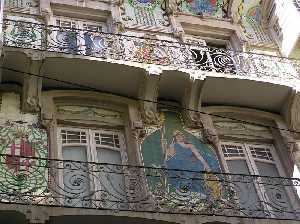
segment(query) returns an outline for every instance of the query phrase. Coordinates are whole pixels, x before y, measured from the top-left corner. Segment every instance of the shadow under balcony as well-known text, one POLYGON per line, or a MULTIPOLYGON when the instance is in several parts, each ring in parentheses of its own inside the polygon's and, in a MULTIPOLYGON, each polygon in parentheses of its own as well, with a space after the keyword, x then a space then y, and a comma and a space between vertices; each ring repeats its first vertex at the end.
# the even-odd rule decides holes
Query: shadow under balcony
POLYGON ((15 156, 4 154, 0 156, 2 168, 0 174, 1 183, 0 194, 0 204, 15 204, 54 208, 59 207, 68 208, 107 211, 144 213, 167 214, 173 214, 211 216, 283 220, 300 220, 300 214, 299 199, 296 193, 296 187, 300 188, 300 179, 278 177, 258 176, 239 174, 217 173, 200 171, 181 170, 136 166, 101 163, 94 163, 66 160, 57 160, 29 157, 15 156), (259 191, 266 192, 262 195, 259 191))

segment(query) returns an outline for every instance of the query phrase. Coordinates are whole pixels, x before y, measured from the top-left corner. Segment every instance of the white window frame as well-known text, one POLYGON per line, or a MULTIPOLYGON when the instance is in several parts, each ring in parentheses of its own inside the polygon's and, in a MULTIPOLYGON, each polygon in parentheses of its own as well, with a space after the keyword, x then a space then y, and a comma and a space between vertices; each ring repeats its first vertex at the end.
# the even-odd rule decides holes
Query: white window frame
MULTIPOLYGON (((99 22, 88 20, 83 20, 74 18, 58 16, 56 16, 52 18, 51 23, 54 26, 65 27, 67 26, 62 26, 56 23, 59 21, 66 22, 67 22, 72 24, 72 28, 85 30, 89 30, 84 28, 86 27, 84 26, 96 26, 101 27, 101 30, 98 30, 98 32, 103 32, 107 31, 107 27, 105 23, 103 22, 99 22)), ((71 28, 70 26, 69 28, 71 28)))
MULTIPOLYGON (((58 155, 58 159, 64 160, 63 155, 63 146, 82 146, 86 147, 87 162, 98 163, 97 151, 97 147, 101 146, 103 148, 121 152, 120 153, 121 159, 121 165, 126 165, 128 161, 128 156, 127 156, 125 140, 124 135, 121 131, 102 129, 75 128, 71 127, 58 127, 57 130, 58 155), (95 133, 100 133, 117 135, 119 140, 119 149, 103 145, 96 144, 95 137, 95 133), (68 131, 84 132, 86 135, 86 143, 63 143, 62 134, 61 134, 63 130, 68 131)), ((101 189, 101 184, 96 181, 92 171, 89 175, 90 183, 90 191, 99 190, 101 189)), ((58 176, 59 186, 64 189, 63 171, 63 167, 59 167, 58 176)), ((98 194, 91 197, 91 200, 99 198, 98 194)), ((63 199, 61 199, 61 203, 64 203, 63 199)), ((63 164, 60 165, 63 166, 63 164)))
MULTIPOLYGON (((278 172, 279 176, 284 177, 286 176, 277 154, 275 148, 272 144, 258 143, 246 143, 226 141, 221 141, 220 144, 220 150, 221 160, 223 161, 225 172, 230 174, 231 172, 227 164, 228 159, 229 160, 245 160, 247 164, 250 175, 254 175, 265 176, 259 173, 257 165, 256 166, 255 161, 267 163, 274 164, 278 172), (225 157, 222 147, 222 145, 227 145, 240 146, 242 147, 244 151, 245 157, 238 156, 236 157, 225 157), (256 147, 255 146, 267 148, 269 149, 272 156, 273 160, 269 160, 265 159, 255 158, 252 156, 250 148, 252 146, 256 147)), ((260 200, 265 200, 269 201, 265 188, 262 184, 254 183, 256 192, 259 199, 260 200)), ((288 199, 291 204, 292 208, 295 209, 295 206, 292 199, 293 197, 293 192, 287 187, 285 187, 286 192, 288 199)), ((272 217, 275 217, 275 215, 271 214, 272 217)))

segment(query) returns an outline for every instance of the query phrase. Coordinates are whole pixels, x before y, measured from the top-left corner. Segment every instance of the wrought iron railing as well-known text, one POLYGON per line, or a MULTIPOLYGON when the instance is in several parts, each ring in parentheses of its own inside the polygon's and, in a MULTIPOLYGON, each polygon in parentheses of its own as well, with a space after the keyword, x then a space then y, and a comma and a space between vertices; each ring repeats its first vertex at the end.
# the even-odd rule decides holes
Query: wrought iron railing
POLYGON ((173 170, 161 168, 98 163, 90 163, 75 161, 43 159, 39 158, 14 156, 1 154, 0 158, 1 162, 0 177, 0 202, 46 206, 55 206, 98 209, 107 209, 117 211, 151 212, 185 214, 223 216, 253 218, 300 220, 299 198, 296 193, 296 187, 300 187, 300 179, 296 179, 277 177, 255 176, 239 174, 233 174, 202 172, 195 172, 184 170, 173 170))
POLYGON ((200 71, 200 75, 206 74, 210 71, 218 75, 226 73, 233 77, 237 76, 248 79, 260 79, 263 81, 290 83, 290 85, 299 85, 300 61, 296 60, 252 53, 238 52, 204 46, 197 44, 170 41, 107 33, 97 32, 89 30, 70 28, 65 28, 21 21, 9 20, 4 20, 4 45, 9 47, 26 48, 38 50, 79 55, 94 57, 112 60, 128 61, 142 63, 155 64, 183 70, 187 72, 195 72, 200 71))

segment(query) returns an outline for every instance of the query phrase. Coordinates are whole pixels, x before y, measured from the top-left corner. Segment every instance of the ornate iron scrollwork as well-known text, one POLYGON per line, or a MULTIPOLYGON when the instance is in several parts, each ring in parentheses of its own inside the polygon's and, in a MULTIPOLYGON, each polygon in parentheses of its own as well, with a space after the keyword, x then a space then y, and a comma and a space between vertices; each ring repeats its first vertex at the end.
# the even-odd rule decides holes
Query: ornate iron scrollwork
POLYGON ((267 81, 284 82, 295 86, 299 81, 300 62, 296 60, 265 55, 244 52, 240 52, 204 46, 195 46, 194 44, 152 39, 125 35, 106 33, 95 31, 59 27, 21 21, 8 20, 4 20, 4 46, 11 47, 35 49, 39 50, 62 53, 96 57, 106 59, 110 59, 168 66, 178 69, 187 69, 193 71, 198 70, 221 73, 228 75, 252 79, 261 79, 267 81))
POLYGON ((13 156, 2 154, 0 160, 4 167, 9 166, 6 171, 0 172, 0 203, 10 203, 40 205, 117 210, 172 213, 182 214, 232 216, 236 217, 253 218, 281 219, 300 220, 299 202, 292 198, 288 194, 295 196, 295 187, 300 187, 300 179, 259 176, 205 172, 197 172, 193 171, 113 164, 97 163, 90 163, 75 161, 54 160, 30 157, 13 156), (11 169, 14 163, 19 164, 19 161, 32 161, 26 165, 27 169, 11 169), (254 185, 261 186, 266 190, 262 195, 258 196, 254 185), (249 201, 254 202, 249 205, 249 201))

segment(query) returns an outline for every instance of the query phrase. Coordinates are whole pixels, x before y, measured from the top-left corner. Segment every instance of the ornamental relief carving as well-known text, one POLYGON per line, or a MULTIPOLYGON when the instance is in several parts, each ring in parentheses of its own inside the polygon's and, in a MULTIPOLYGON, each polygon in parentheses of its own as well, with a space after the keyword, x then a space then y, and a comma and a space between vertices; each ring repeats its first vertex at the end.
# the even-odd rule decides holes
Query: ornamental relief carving
POLYGON ((269 128, 258 125, 255 125, 232 120, 230 119, 216 118, 218 119, 214 119, 214 125, 219 135, 224 136, 240 138, 255 139, 268 139, 272 140, 273 138, 272 134, 269 128))
MULTIPOLYGON (((295 93, 293 97, 292 102, 290 108, 289 121, 290 125, 289 123, 290 128, 298 132, 300 130, 300 116, 299 112, 300 108, 300 95, 299 93, 295 93)), ((300 135, 298 133, 296 134, 300 135)))
POLYGON ((109 110, 104 109, 100 108, 85 106, 81 106, 63 105, 58 105, 57 108, 57 112, 61 114, 78 115, 85 117, 89 117, 104 118, 109 119, 107 118, 114 119, 121 119, 122 117, 121 113, 115 111, 109 110))

